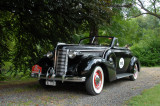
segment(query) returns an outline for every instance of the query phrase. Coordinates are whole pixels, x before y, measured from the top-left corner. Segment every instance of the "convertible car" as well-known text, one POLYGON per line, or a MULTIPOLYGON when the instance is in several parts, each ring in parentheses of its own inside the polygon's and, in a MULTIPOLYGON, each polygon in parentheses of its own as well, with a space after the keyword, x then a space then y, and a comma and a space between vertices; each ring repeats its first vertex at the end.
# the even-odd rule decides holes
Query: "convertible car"
POLYGON ((62 82, 68 81, 73 82, 84 82, 85 84, 86 90, 89 94, 94 95, 100 94, 103 88, 104 82, 107 81, 113 81, 122 78, 127 77, 132 81, 136 80, 138 76, 138 72, 140 71, 140 63, 136 57, 132 55, 131 51, 128 48, 124 47, 119 47, 118 39, 116 37, 104 36, 96 36, 92 37, 88 37, 80 40, 79 44, 74 44, 58 43, 54 50, 49 52, 42 58, 32 67, 32 71, 31 76, 33 77, 37 77, 41 86, 56 86, 56 83, 61 81, 62 82))

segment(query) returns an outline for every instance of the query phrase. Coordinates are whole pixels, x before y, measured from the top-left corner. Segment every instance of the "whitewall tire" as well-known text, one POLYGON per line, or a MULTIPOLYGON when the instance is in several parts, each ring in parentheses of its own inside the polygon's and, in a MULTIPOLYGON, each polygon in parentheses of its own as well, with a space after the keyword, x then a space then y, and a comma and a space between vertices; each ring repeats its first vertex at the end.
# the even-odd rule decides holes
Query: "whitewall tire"
POLYGON ((87 79, 86 84, 86 89, 89 94, 94 95, 100 94, 103 88, 104 82, 104 75, 103 70, 100 66, 96 66, 93 70, 93 71, 90 77, 87 79))
POLYGON ((134 81, 135 80, 138 78, 138 71, 139 73, 138 69, 138 65, 135 63, 134 67, 134 71, 132 76, 130 76, 130 80, 134 81))

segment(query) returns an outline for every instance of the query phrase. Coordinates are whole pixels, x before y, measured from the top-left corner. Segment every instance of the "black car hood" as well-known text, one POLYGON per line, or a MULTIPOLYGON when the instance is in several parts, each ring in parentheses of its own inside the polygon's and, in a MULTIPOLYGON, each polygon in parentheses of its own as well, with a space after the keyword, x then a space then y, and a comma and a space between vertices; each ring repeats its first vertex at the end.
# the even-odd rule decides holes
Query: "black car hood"
POLYGON ((62 44, 64 45, 59 45, 61 49, 64 48, 62 49, 67 49, 75 51, 104 51, 110 48, 111 47, 97 45, 82 45, 68 44, 62 44))

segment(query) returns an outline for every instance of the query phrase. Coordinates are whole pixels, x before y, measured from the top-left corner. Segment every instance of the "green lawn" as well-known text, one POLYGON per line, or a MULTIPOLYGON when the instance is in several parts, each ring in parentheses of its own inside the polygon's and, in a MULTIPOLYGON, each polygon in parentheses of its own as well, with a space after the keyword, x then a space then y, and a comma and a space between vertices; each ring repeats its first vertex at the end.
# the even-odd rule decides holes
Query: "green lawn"
POLYGON ((136 96, 132 98, 128 101, 127 101, 126 105, 131 106, 160 106, 160 85, 158 85, 150 89, 144 90, 141 95, 136 96))
POLYGON ((14 80, 4 81, 0 81, 0 86, 7 85, 16 85, 26 83, 28 83, 33 82, 38 80, 35 78, 27 78, 29 79, 19 80, 14 80))

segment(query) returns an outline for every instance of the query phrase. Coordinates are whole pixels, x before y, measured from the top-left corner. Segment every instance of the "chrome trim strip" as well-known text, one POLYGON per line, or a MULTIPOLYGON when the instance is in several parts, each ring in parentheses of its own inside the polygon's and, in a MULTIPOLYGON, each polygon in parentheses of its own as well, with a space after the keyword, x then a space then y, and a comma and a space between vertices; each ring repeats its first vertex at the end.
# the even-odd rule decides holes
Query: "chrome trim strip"
POLYGON ((93 52, 105 51, 106 49, 102 50, 76 50, 74 51, 85 52, 92 52, 95 51, 93 52))
POLYGON ((66 55, 65 68, 65 75, 66 75, 68 63, 68 57, 69 49, 67 49, 66 55))
MULTIPOLYGON (((62 75, 62 82, 66 81, 65 80, 65 77, 67 72, 68 62, 68 57, 69 49, 67 49, 66 52, 65 57, 66 55, 65 60, 66 58, 65 63, 64 67, 65 69, 64 72, 65 70, 64 75, 62 75)), ((64 48, 63 52, 65 50, 64 48)), ((62 70, 62 67, 61 68, 62 70)))
MULTIPOLYGON (((100 48, 105 49, 111 47, 109 46, 105 45, 107 46, 101 45, 80 45, 79 48, 86 49, 99 49, 100 48)), ((75 47, 76 47, 76 46, 75 45, 75 47)))
POLYGON ((108 50, 111 51, 111 47, 107 49, 103 52, 103 53, 102 57, 105 58, 106 53, 108 50))
POLYGON ((56 69, 57 57, 57 50, 58 44, 55 49, 55 53, 54 62, 54 71, 56 69))

